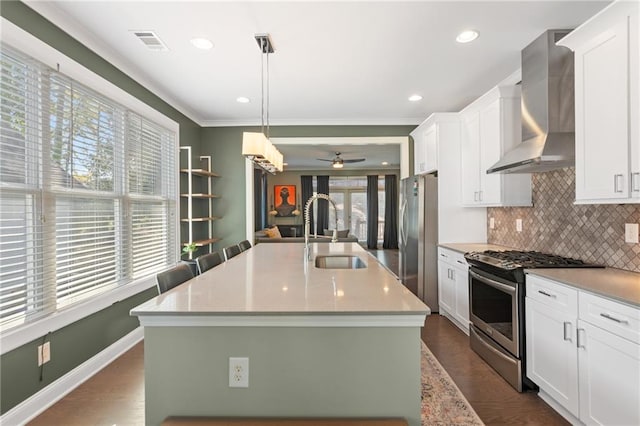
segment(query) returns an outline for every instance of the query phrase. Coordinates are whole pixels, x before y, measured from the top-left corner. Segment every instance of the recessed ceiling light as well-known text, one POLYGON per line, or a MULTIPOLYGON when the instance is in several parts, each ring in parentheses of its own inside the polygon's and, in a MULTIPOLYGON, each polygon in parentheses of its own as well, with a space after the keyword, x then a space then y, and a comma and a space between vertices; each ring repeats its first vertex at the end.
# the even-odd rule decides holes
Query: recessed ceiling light
POLYGON ((190 40, 193 46, 194 46, 199 49, 207 50, 212 49, 214 45, 210 40, 203 38, 195 38, 190 40))
POLYGON ((250 101, 250 99, 246 97, 239 97, 235 100, 239 103, 249 103, 250 101))
POLYGON ((383 161, 381 164, 385 166, 389 164, 387 161, 383 161))
POLYGON ((412 102, 416 102, 421 100, 424 98, 420 95, 416 94, 409 96, 408 100, 412 102))
POLYGON ((479 35, 480 34, 476 31, 472 30, 467 30, 462 32, 456 37, 456 41, 460 43, 467 43, 472 41, 476 39, 479 35))

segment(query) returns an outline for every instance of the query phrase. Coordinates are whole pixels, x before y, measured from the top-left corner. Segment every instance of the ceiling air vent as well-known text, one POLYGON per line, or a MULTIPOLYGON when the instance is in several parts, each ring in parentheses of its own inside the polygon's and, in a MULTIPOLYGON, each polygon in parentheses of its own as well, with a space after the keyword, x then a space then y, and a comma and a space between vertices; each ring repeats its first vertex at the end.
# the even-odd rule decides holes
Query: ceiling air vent
POLYGON ((152 31, 132 31, 135 36, 146 46, 151 50, 158 51, 167 51, 169 50, 162 40, 152 31))

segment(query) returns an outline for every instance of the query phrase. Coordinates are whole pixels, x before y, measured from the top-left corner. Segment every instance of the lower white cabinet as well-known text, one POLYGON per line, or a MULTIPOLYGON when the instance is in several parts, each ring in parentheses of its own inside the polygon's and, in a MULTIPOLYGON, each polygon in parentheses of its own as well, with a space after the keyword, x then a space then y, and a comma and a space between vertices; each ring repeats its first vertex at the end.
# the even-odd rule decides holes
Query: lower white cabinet
POLYGON ((605 425, 640 425, 640 345, 629 341, 579 319, 578 324, 579 341, 578 356, 579 374, 580 420, 586 424, 605 425))
POLYGON ((615 425, 640 425, 640 310, 623 304, 548 280, 528 275, 526 283, 526 336, 527 376, 540 387, 540 395, 549 402, 574 424, 615 425))
POLYGON ((438 252, 438 278, 439 298, 440 314, 449 318, 456 325, 467 334, 469 333, 469 299, 468 276, 468 264, 461 253, 439 247, 438 252))

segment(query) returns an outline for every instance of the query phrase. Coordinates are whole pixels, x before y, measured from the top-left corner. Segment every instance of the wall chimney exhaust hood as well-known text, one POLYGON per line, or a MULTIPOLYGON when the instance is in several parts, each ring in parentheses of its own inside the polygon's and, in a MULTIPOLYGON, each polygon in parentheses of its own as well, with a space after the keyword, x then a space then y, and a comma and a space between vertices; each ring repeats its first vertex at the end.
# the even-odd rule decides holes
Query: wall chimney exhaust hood
POLYGON ((522 143, 504 155, 498 162, 488 169, 486 173, 520 173, 543 172, 574 165, 575 161, 574 79, 574 67, 573 52, 566 47, 556 46, 557 42, 571 30, 548 30, 526 47, 522 52, 522 143))

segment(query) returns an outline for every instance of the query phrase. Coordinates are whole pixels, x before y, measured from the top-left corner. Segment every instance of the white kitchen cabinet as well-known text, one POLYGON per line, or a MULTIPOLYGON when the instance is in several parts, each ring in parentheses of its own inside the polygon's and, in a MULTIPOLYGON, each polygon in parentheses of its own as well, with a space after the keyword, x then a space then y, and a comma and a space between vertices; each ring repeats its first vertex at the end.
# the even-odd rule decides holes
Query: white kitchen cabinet
POLYGON ((579 386, 580 404, 580 420, 586 424, 609 425, 640 425, 640 345, 627 340, 582 320, 578 320, 578 329, 580 339, 578 353, 578 362, 580 374, 579 386))
POLYGON ((452 320, 452 322, 466 333, 469 334, 469 300, 468 277, 468 265, 462 254, 454 251, 443 248, 438 248, 438 279, 440 314, 445 316, 452 320))
POLYGON ((527 377, 570 412, 574 417, 579 417, 578 374, 578 357, 576 345, 576 336, 578 309, 577 310, 578 298, 577 291, 543 280, 536 279, 529 276, 527 280, 527 296, 525 302, 525 313, 527 377))
POLYGON ((636 203, 640 201, 640 178, 639 97, 640 71, 639 62, 640 50, 638 20, 639 6, 637 2, 618 1, 610 6, 562 39, 558 44, 568 47, 574 51, 575 57, 576 181, 576 203, 636 203))
POLYGON ((422 174, 431 173, 438 170, 438 154, 437 150, 438 136, 438 124, 429 118, 410 133, 414 141, 414 174, 422 174))
POLYGON ((528 274, 526 284, 526 333, 527 377, 540 387, 540 396, 548 402, 574 424, 627 425, 640 423, 640 312, 637 308, 528 274))
POLYGON ((439 306, 440 314, 444 315, 445 313, 449 314, 454 311, 455 303, 455 282, 452 276, 450 264, 446 261, 442 260, 442 254, 440 254, 438 265, 438 282, 439 306))
POLYGON ((503 154, 509 151, 521 142, 521 134, 520 101, 521 95, 519 86, 501 86, 493 89, 465 108, 461 113, 463 120, 461 167, 462 187, 462 203, 466 206, 531 206, 531 174, 511 174, 499 173, 487 174, 486 171, 500 159, 503 154))

